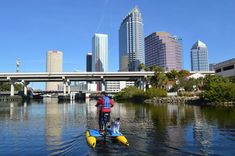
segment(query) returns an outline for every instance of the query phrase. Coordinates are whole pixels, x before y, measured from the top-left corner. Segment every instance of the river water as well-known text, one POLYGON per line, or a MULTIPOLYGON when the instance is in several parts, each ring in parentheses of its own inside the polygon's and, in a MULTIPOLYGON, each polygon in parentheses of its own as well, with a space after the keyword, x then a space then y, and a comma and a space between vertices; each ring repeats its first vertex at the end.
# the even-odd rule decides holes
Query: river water
POLYGON ((60 103, 55 99, 44 99, 43 101, 24 103, 0 103, 0 155, 235 155, 235 109, 222 107, 215 108, 184 105, 175 105, 171 104, 165 105, 152 105, 121 103, 116 103, 111 115, 113 119, 119 117, 121 118, 121 130, 128 140, 131 146, 127 147, 114 140, 110 139, 105 142, 98 140, 96 149, 91 148, 86 144, 85 132, 87 128, 98 128, 97 120, 98 114, 95 106, 95 101, 88 101, 85 103, 60 103))

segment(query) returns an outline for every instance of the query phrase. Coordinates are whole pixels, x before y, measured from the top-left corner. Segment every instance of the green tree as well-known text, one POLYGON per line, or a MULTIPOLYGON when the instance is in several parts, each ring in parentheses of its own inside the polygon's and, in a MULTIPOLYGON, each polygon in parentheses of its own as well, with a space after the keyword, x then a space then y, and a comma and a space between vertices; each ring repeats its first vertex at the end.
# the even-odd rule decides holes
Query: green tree
POLYGON ((146 98, 150 99, 156 97, 166 97, 167 95, 167 91, 164 89, 152 87, 152 88, 147 89, 145 93, 146 98))
POLYGON ((170 72, 166 73, 166 75, 170 81, 174 81, 174 80, 178 79, 179 73, 179 72, 175 70, 171 70, 170 72))
POLYGON ((145 67, 144 63, 140 63, 137 68, 138 68, 138 71, 144 70, 145 68, 145 67))
MULTIPOLYGON (((8 82, 4 82, 0 84, 0 91, 10 91, 10 83, 8 82)), ((19 83, 15 83, 14 85, 15 91, 19 91, 23 89, 23 85, 19 83)))
POLYGON ((146 66, 144 68, 145 71, 150 71, 150 68, 146 66))
POLYGON ((180 70, 178 73, 178 77, 181 78, 182 78, 189 75, 191 73, 189 71, 185 70, 180 70))
POLYGON ((155 65, 151 65, 153 66, 149 66, 149 70, 151 71, 155 71, 158 67, 155 65))
POLYGON ((161 67, 156 67, 154 71, 154 76, 150 78, 150 84, 155 87, 160 88, 165 88, 166 85, 168 81, 168 79, 165 73, 164 74, 164 69, 161 67))
POLYGON ((207 90, 210 89, 211 85, 214 83, 220 83, 221 82, 228 83, 229 81, 230 80, 221 76, 215 75, 206 75, 206 76, 203 80, 203 85, 204 83, 203 88, 203 90, 207 90))
POLYGON ((0 84, 0 91, 10 91, 10 83, 6 82, 4 82, 0 84))
POLYGON ((208 75, 204 78, 203 83, 203 87, 204 93, 203 91, 200 95, 202 99, 213 102, 220 102, 235 101, 235 84, 229 81, 230 80, 221 76, 215 75, 208 75))
POLYGON ((230 82, 211 82, 210 85, 210 87, 205 90, 200 96, 204 99, 211 102, 224 102, 235 101, 235 84, 234 84, 230 82))

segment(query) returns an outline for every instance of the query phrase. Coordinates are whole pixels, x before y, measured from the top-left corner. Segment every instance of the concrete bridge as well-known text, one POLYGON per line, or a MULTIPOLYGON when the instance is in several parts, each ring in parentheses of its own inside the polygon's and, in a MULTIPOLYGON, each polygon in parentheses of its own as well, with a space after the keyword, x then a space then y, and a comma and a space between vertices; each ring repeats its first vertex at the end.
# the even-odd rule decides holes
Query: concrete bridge
POLYGON ((22 82, 24 85, 24 94, 27 95, 27 85, 31 82, 63 82, 64 84, 64 93, 66 93, 66 88, 68 88, 68 93, 70 93, 70 85, 71 81, 101 81, 103 85, 107 81, 140 81, 142 85, 141 88, 145 89, 146 83, 146 78, 154 75, 154 72, 49 72, 51 73, 45 72, 39 72, 37 73, 0 73, 0 82, 10 82, 11 86, 11 96, 15 95, 14 94, 14 83, 18 82, 22 82))
MULTIPOLYGON (((13 96, 14 94, 14 83, 19 82, 20 82, 25 85, 24 86, 24 94, 27 95, 27 85, 31 82, 63 82, 64 86, 64 94, 66 94, 66 87, 68 90, 68 94, 70 94, 70 85, 72 81, 101 81, 104 86, 105 82, 108 81, 135 81, 135 82, 139 81, 141 86, 139 87, 145 90, 146 86, 146 78, 154 75, 154 72, 151 71, 145 72, 140 71, 142 72, 44 72, 22 73, 0 73, 0 82, 10 82, 11 86, 11 94, 9 95, 13 96)), ((189 73, 214 74, 214 71, 202 71, 198 72, 191 72, 189 73)))

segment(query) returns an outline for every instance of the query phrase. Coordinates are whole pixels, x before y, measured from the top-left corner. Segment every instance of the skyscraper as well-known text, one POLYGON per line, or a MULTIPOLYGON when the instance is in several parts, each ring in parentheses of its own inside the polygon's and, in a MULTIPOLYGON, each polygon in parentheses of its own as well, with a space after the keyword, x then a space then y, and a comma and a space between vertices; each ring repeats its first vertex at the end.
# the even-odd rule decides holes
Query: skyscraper
POLYGON ((209 71, 208 56, 208 50, 206 44, 199 40, 192 46, 191 51, 191 70, 194 71, 209 71))
POLYGON ((92 72, 92 53, 88 53, 86 56, 86 72, 92 72))
POLYGON ((138 65, 141 63, 145 63, 144 42, 144 38, 143 23, 141 15, 141 13, 137 7, 135 7, 123 20, 120 26, 119 31, 119 71, 137 71, 138 69, 138 65))
MULTIPOLYGON (((63 53, 61 51, 51 50, 53 51, 48 51, 47 54, 46 71, 50 73, 53 72, 62 72, 63 70, 63 53)), ((61 83, 57 82, 47 82, 46 85, 46 90, 50 91, 51 90, 58 90, 58 85, 61 83)))
POLYGON ((106 34, 96 34, 93 36, 92 43, 92 71, 101 72, 107 72, 108 70, 108 35, 106 34))
POLYGON ((163 67, 166 71, 170 71, 174 69, 177 70, 181 70, 182 68, 182 50, 181 39, 175 36, 172 36, 170 33, 166 32, 155 32, 144 38, 146 39, 145 40, 145 60, 146 66, 150 66, 155 65, 161 67, 163 67))

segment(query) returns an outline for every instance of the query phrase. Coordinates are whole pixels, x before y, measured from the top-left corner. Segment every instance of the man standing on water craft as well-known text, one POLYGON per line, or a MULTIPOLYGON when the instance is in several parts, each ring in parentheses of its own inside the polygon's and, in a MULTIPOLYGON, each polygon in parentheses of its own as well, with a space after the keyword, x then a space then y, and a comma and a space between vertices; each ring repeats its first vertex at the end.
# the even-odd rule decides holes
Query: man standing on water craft
POLYGON ((114 106, 113 102, 107 95, 104 91, 101 94, 102 97, 98 100, 96 105, 94 106, 98 107, 99 115, 99 130, 102 131, 103 131, 103 127, 104 129, 102 121, 104 116, 104 113, 108 113, 109 114, 108 117, 107 122, 111 121, 110 120, 110 116, 111 108, 112 107, 114 106))

